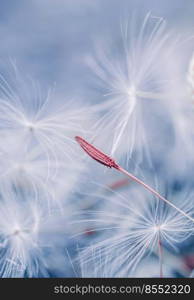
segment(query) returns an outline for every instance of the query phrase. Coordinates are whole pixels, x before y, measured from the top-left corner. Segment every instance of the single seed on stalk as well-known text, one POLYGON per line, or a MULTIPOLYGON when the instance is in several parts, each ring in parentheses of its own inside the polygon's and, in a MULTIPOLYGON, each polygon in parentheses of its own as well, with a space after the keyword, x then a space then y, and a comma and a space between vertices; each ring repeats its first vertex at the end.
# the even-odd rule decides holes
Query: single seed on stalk
POLYGON ((82 137, 76 136, 75 139, 88 155, 98 162, 110 168, 114 168, 127 176, 131 179, 140 184, 146 189, 149 191, 161 200, 162 200, 175 209, 180 213, 186 217, 191 221, 194 222, 194 219, 189 215, 179 208, 177 207, 172 203, 161 195, 151 187, 135 176, 124 169, 115 162, 115 160, 110 157, 83 139, 82 137))

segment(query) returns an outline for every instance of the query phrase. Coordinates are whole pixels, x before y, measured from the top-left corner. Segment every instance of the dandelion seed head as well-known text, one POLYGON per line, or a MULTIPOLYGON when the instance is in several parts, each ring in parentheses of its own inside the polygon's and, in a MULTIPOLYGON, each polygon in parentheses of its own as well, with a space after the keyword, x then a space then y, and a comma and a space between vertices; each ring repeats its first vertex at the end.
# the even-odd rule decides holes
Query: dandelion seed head
POLYGON ((39 129, 40 128, 38 124, 37 123, 29 122, 31 121, 27 121, 24 123, 24 127, 25 125, 29 130, 30 131, 32 132, 33 131, 36 129, 39 129))
MULTIPOLYGON (((183 87, 180 83, 174 84, 174 78, 180 78, 180 69, 175 61, 181 61, 181 59, 172 59, 178 57, 179 39, 175 33, 167 29, 166 21, 162 18, 156 17, 149 13, 143 21, 139 22, 134 16, 127 22, 121 26, 121 30, 123 43, 119 43, 118 56, 110 50, 106 51, 106 47, 103 43, 97 53, 96 58, 88 58, 88 63, 103 85, 106 90, 103 95, 103 103, 98 105, 97 108, 102 114, 96 124, 97 135, 100 136, 102 131, 106 131, 109 136, 109 143, 107 144, 105 139, 104 144, 110 154, 119 160, 125 154, 127 163, 129 163, 134 153, 139 152, 138 161, 139 164, 146 159, 150 166, 153 164, 151 154, 157 145, 151 149, 149 139, 153 138, 152 133, 156 127, 153 115, 159 115, 164 112, 167 123, 169 122, 169 115, 173 114, 174 106, 169 105, 168 99, 173 99, 178 97, 177 86, 183 87), (152 113, 152 116, 146 117, 147 106, 152 113), (108 132, 113 132, 111 137, 108 132), (102 49, 105 49, 103 53, 102 49)), ((156 152, 160 151, 164 153, 159 147, 156 152)), ((160 137, 165 139, 165 133, 160 137)), ((157 122, 160 122, 158 117, 157 122)), ((164 121, 161 125, 164 126, 164 121)))
MULTIPOLYGON (((140 263, 147 257, 151 255, 158 255, 158 242, 164 247, 170 248, 176 253, 180 244, 189 238, 193 233, 193 223, 171 207, 155 199, 150 196, 150 200, 145 194, 138 193, 138 189, 134 188, 126 193, 115 193, 104 198, 107 204, 103 209, 92 213, 89 225, 94 220, 93 224, 97 232, 101 233, 101 238, 92 245, 93 249, 99 250, 102 264, 107 263, 111 265, 117 276, 132 276, 140 263)), ((187 199, 183 204, 182 197, 185 196, 183 191, 179 197, 178 206, 191 215, 192 209, 191 202, 187 199)), ((90 262, 91 249, 89 246, 83 253, 83 259, 86 263, 90 262)), ((96 255, 96 261, 100 258, 96 255)))
POLYGON ((33 198, 33 196, 28 193, 24 195, 24 190, 1 188, 0 193, 1 198, 0 217, 0 275, 3 277, 24 277, 24 273, 26 277, 48 276, 48 266, 52 264, 52 253, 60 253, 60 259, 62 250, 65 246, 72 229, 69 224, 73 215, 71 205, 66 205, 63 211, 55 206, 49 211, 43 202, 33 198), (48 252, 50 253, 48 258, 48 252))
POLYGON ((71 100, 61 99, 61 96, 55 94, 54 88, 50 88, 47 92, 43 93, 36 82, 22 75, 20 70, 15 66, 12 69, 12 77, 6 74, 0 74, 0 133, 1 137, 6 136, 5 143, 13 139, 13 143, 27 145, 31 148, 35 147, 39 147, 49 164, 52 163, 56 170, 62 161, 71 161, 73 168, 73 163, 77 157, 76 149, 74 146, 74 137, 75 133, 82 133, 89 132, 90 116, 90 112, 87 106, 82 105, 79 101, 75 102, 71 100))

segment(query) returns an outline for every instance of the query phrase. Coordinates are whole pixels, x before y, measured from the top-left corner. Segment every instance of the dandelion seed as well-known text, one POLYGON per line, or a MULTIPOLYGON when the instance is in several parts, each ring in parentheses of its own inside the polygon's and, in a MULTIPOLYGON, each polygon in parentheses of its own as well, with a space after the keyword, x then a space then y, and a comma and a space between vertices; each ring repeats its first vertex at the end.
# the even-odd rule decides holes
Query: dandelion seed
POLYGON ((33 199, 40 199, 37 201, 46 201, 44 204, 48 207, 55 205, 60 207, 64 201, 67 201, 68 197, 71 192, 74 185, 84 167, 82 163, 77 162, 76 159, 72 162, 65 158, 58 160, 58 164, 57 167, 54 160, 49 161, 43 150, 37 145, 29 143, 24 144, 22 138, 15 141, 9 136, 4 136, 4 142, 0 146, 0 187, 7 188, 8 190, 14 186, 33 196, 33 199), (64 174, 68 174, 68 176, 64 176, 64 174))
MULTIPOLYGON (((67 204, 63 212, 53 207, 49 213, 43 202, 33 198, 28 194, 24 195, 23 191, 10 189, 0 189, 1 204, 0 209, 0 277, 49 277, 49 266, 52 265, 52 257, 56 258, 59 255, 58 259, 61 260, 61 252, 67 244, 67 237, 72 230, 69 224, 72 217, 71 206, 70 208, 67 204)), ((63 269, 67 264, 64 259, 63 269)))
POLYGON ((28 143, 33 146, 39 146, 46 157, 47 157, 48 163, 56 164, 56 170, 62 159, 74 160, 76 156, 73 138, 76 132, 86 132, 85 128, 85 124, 90 123, 89 119, 89 114, 85 108, 85 107, 71 101, 67 101, 56 95, 54 95, 54 89, 50 89, 47 94, 42 92, 37 84, 32 79, 26 78, 22 78, 18 69, 14 66, 12 73, 12 77, 7 79, 5 75, 0 74, 0 134, 2 138, 4 134, 12 139, 17 143, 22 140, 25 145, 28 143))
POLYGON ((89 156, 90 156, 95 160, 104 165, 110 168, 113 168, 111 167, 118 169, 118 166, 113 159, 108 156, 93 146, 87 142, 82 138, 78 136, 75 137, 76 140, 89 156))
MULTIPOLYGON (((150 150, 147 140, 148 138, 146 134, 145 127, 150 125, 151 118, 145 120, 145 114, 141 112, 148 104, 152 109, 152 117, 156 100, 159 103, 160 107, 169 111, 169 105, 166 107, 166 101, 169 97, 169 91, 174 91, 172 80, 175 76, 175 60, 168 58, 174 56, 177 51, 178 46, 177 38, 170 32, 166 31, 166 23, 164 19, 155 17, 150 13, 148 13, 140 26, 133 17, 122 26, 121 30, 123 41, 123 48, 120 42, 118 51, 119 55, 111 59, 112 53, 104 51, 105 47, 104 43, 98 51, 97 59, 92 58, 88 58, 88 63, 97 75, 101 82, 103 82, 107 92, 105 92, 106 102, 94 106, 97 111, 101 111, 102 116, 96 124, 96 128, 99 132, 107 130, 113 132, 112 137, 109 144, 111 148, 111 156, 120 155, 127 152, 127 161, 131 158, 134 151, 139 150, 145 154, 150 161, 150 150)), ((158 112, 158 106, 155 111, 158 112)), ((150 166, 153 163, 149 161, 150 166)))
POLYGON ((84 140, 83 138, 76 136, 75 138, 76 140, 88 155, 92 157, 95 160, 108 167, 113 168, 121 172, 127 176, 134 181, 138 183, 154 195, 168 204, 178 211, 180 213, 193 222, 194 222, 194 219, 176 206, 168 200, 162 196, 156 191, 145 183, 132 174, 127 171, 120 166, 111 158, 84 140))
MULTIPOLYGON (((115 274, 120 277, 125 277, 132 276, 142 261, 149 256, 154 255, 158 255, 158 263, 157 268, 158 272, 158 276, 163 277, 164 273, 163 266, 165 265, 164 258, 166 254, 166 247, 176 251, 179 245, 193 234, 193 227, 190 221, 171 207, 155 198, 147 198, 147 195, 138 194, 136 190, 134 194, 129 192, 127 196, 123 194, 114 193, 108 197, 104 197, 107 204, 103 209, 92 212, 89 218, 84 222, 92 223, 101 236, 92 245, 85 249, 81 255, 83 264, 90 265, 95 258, 95 262, 101 261, 101 266, 106 268, 107 265, 111 267, 115 274), (93 258, 94 251, 96 254, 93 258), (113 210, 113 202, 115 206, 113 210)), ((179 196, 175 195, 174 198, 187 213, 191 212, 193 208, 189 199, 184 199, 185 195, 183 191, 179 196)), ((177 261, 173 267, 173 258, 171 261, 171 267, 176 269, 177 261)))
POLYGON ((23 203, 23 201, 12 194, 9 193, 9 199, 3 199, 0 210, 1 221, 0 222, 0 239, 2 243, 0 247, 0 260, 1 264, 0 271, 1 277, 23 277, 25 273, 29 277, 38 276, 38 274, 42 274, 42 276, 47 276, 46 266, 43 254, 43 247, 39 243, 38 233, 40 228, 41 216, 41 210, 36 209, 36 205, 23 203))

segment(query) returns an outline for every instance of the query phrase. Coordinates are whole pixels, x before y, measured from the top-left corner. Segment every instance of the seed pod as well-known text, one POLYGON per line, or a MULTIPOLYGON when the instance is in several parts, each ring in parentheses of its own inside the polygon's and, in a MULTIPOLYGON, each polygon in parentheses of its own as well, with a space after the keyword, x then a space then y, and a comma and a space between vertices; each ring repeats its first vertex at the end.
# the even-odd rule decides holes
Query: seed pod
POLYGON ((78 136, 75 137, 76 140, 84 150, 87 154, 95 160, 104 165, 110 168, 114 167, 112 168, 118 169, 118 166, 114 160, 107 155, 102 152, 86 141, 82 138, 78 136))

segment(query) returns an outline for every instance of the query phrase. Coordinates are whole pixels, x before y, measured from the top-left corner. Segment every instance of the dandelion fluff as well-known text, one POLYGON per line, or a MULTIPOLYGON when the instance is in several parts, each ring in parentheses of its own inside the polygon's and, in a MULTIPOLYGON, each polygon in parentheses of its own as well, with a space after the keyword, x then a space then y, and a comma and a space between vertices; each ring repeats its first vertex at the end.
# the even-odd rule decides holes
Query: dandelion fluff
POLYGON ((57 256, 63 263, 63 271, 69 263, 68 258, 64 255, 62 260, 62 252, 64 252, 70 236, 74 233, 70 225, 70 221, 72 221, 72 212, 71 207, 67 205, 63 211, 53 207, 51 211, 47 211, 47 206, 43 205, 41 201, 37 201, 28 194, 24 194, 19 190, 13 189, 8 191, 8 189, 5 190, 1 189, 0 225, 0 273, 1 277, 49 277, 49 270, 52 265, 52 257, 57 256))
MULTIPOLYGON (((127 197, 120 194, 113 195, 113 197, 106 196, 106 201, 111 200, 110 205, 103 209, 92 213, 88 219, 89 223, 94 222, 96 229, 101 235, 97 241, 91 247, 100 250, 101 261, 106 262, 108 257, 108 264, 117 269, 115 271, 119 277, 126 276, 132 276, 141 261, 151 254, 156 253, 158 256, 158 244, 160 240, 162 247, 169 247, 174 251, 178 251, 178 245, 189 237, 193 232, 193 226, 191 222, 171 207, 155 199, 149 199, 140 193, 140 195, 135 188, 134 193, 129 193, 127 197)), ((180 195, 179 203, 188 214, 192 211, 192 205, 188 199, 183 203, 180 195)), ((89 264, 91 257, 91 251, 90 247, 83 252, 83 259, 89 264)), ((96 260, 99 260, 97 255, 96 260)), ((158 273, 159 275, 159 266, 158 273)))
POLYGON ((122 153, 122 150, 126 151, 129 160, 135 148, 139 149, 144 148, 147 159, 151 160, 149 146, 146 129, 151 129, 150 122, 152 118, 146 116, 144 110, 149 104, 150 109, 158 111, 158 104, 161 108, 166 109, 166 101, 169 97, 163 93, 167 84, 169 89, 170 81, 168 81, 172 74, 167 69, 169 57, 177 47, 177 41, 171 32, 166 31, 166 25, 165 20, 153 16, 149 13, 145 18, 141 27, 137 24, 132 22, 122 27, 123 47, 123 53, 119 53, 119 58, 111 59, 111 54, 104 54, 101 50, 97 60, 89 58, 88 62, 99 78, 105 83, 108 90, 105 96, 106 102, 96 105, 96 109, 102 113, 102 116, 96 124, 100 137, 103 127, 103 132, 108 136, 111 131, 113 138, 109 137, 109 148, 106 142, 107 151, 112 155, 122 153), (156 108, 154 102, 158 103, 156 108))

